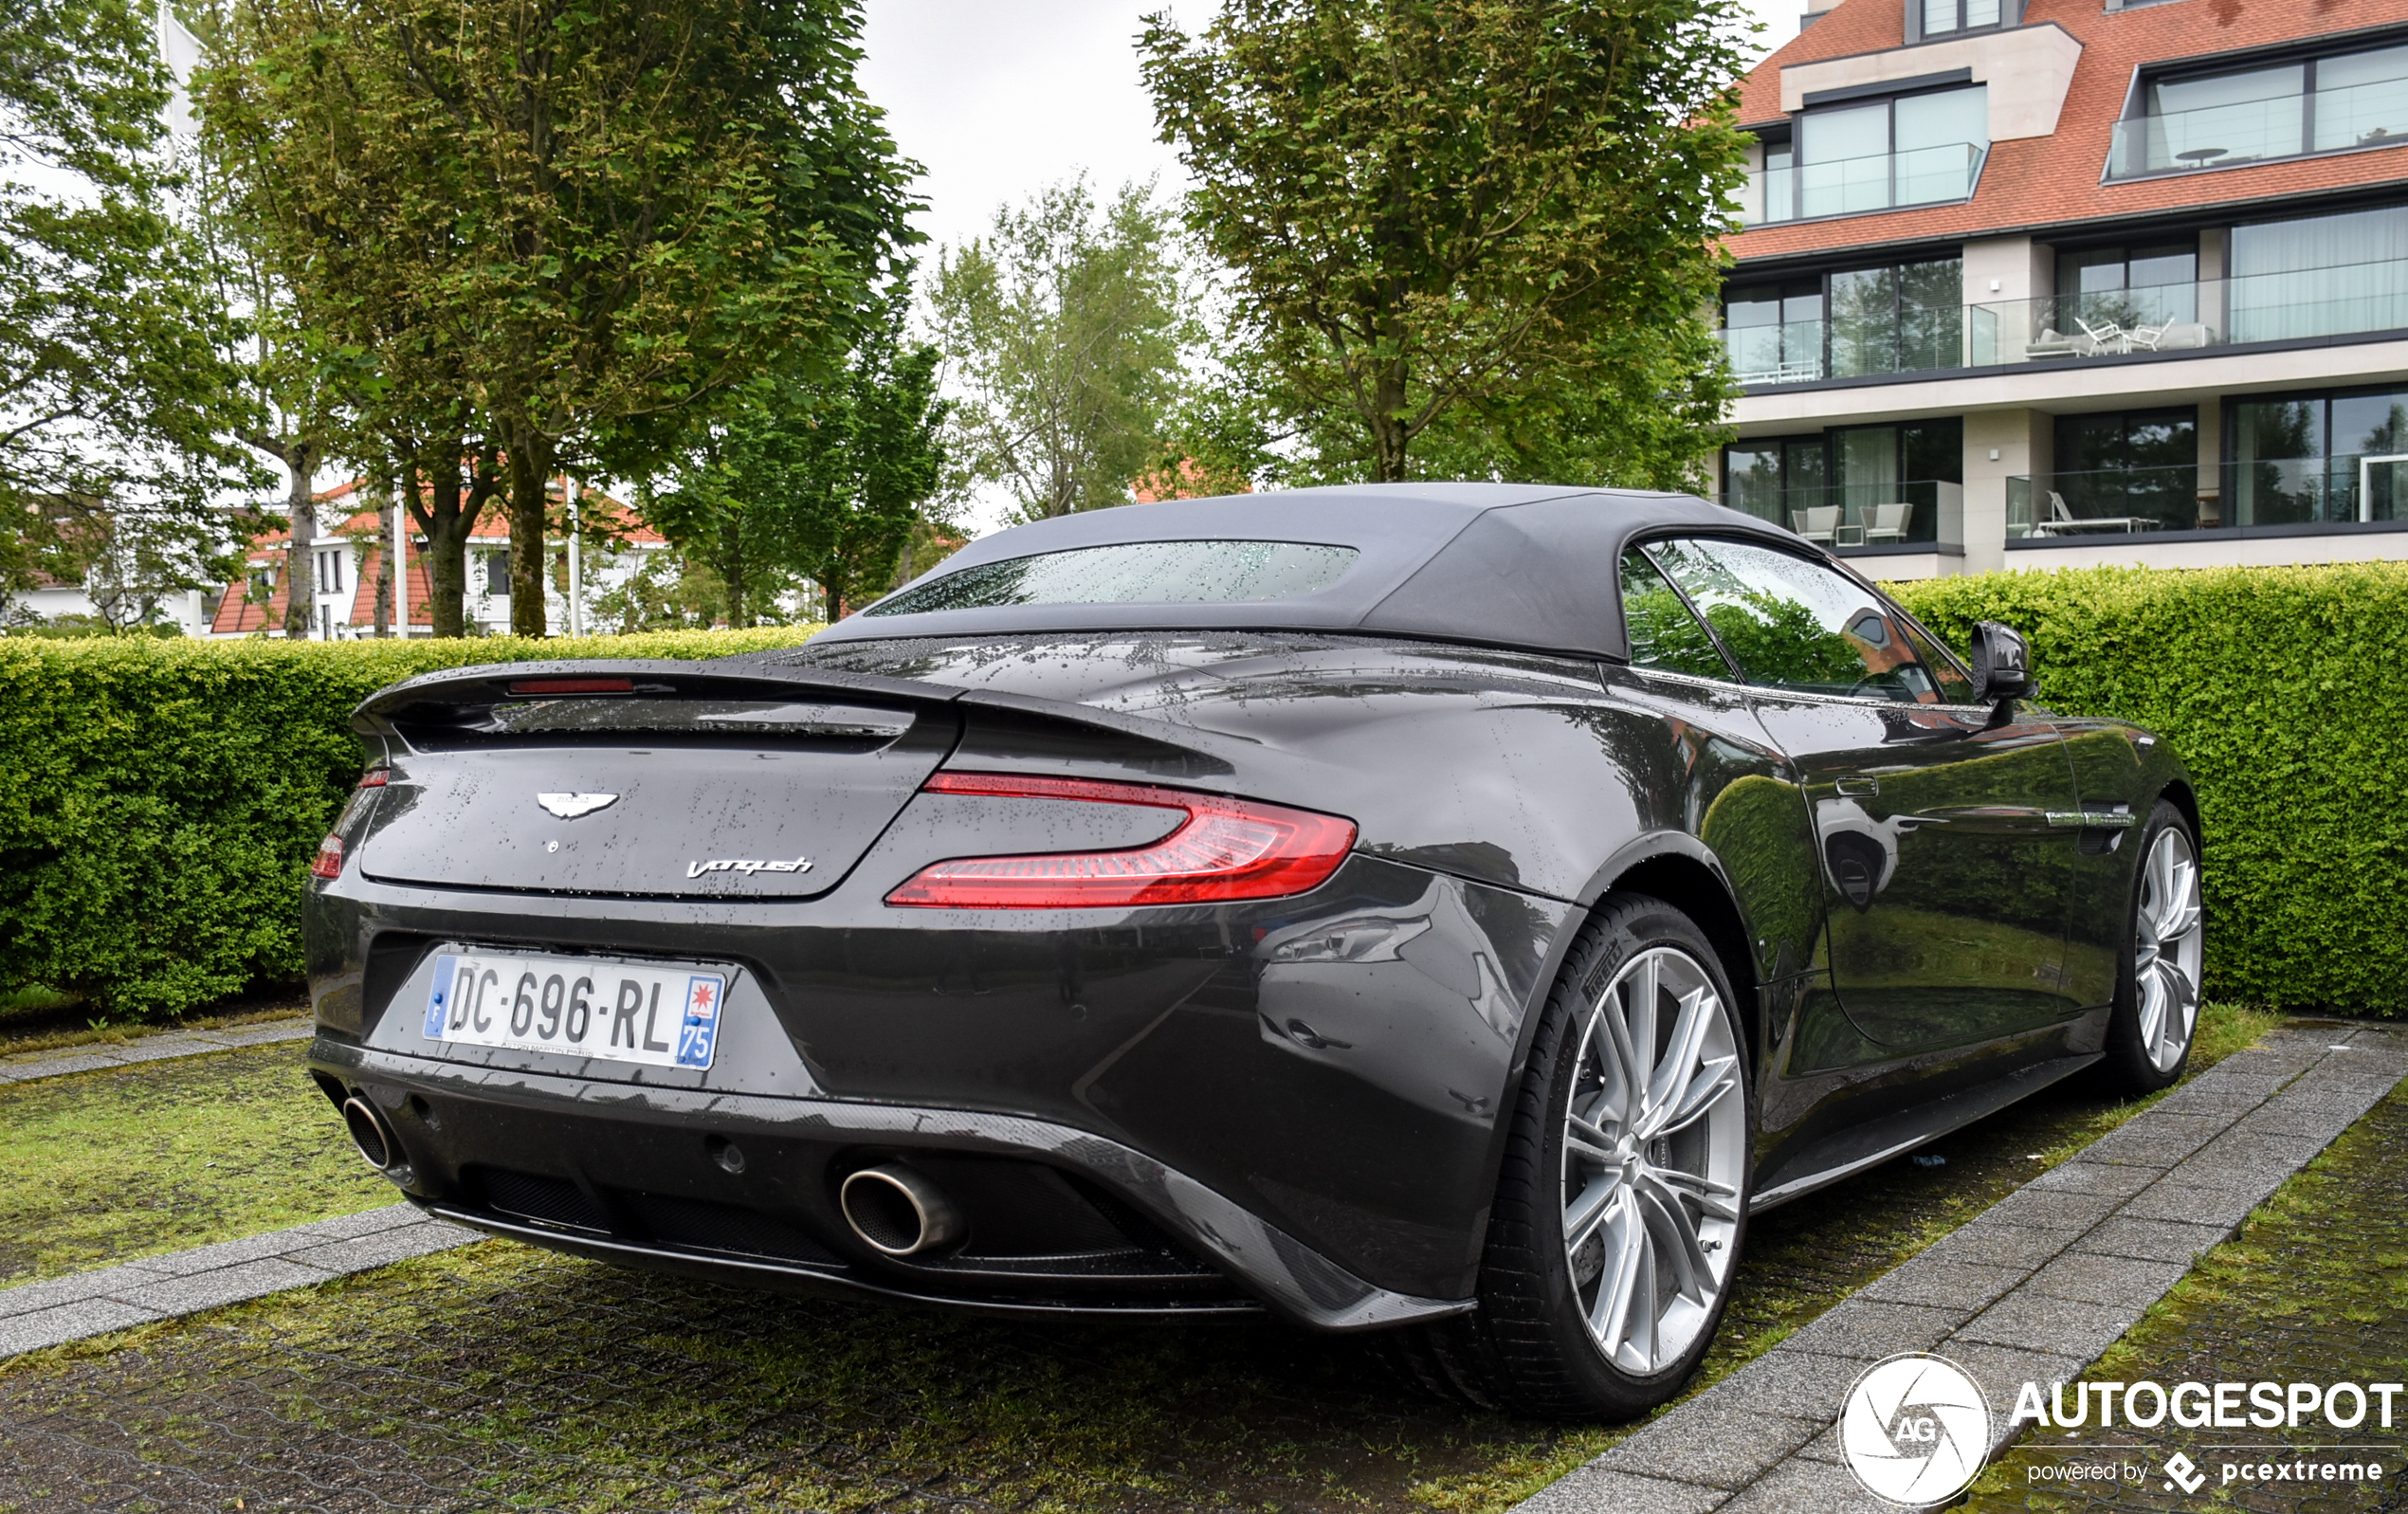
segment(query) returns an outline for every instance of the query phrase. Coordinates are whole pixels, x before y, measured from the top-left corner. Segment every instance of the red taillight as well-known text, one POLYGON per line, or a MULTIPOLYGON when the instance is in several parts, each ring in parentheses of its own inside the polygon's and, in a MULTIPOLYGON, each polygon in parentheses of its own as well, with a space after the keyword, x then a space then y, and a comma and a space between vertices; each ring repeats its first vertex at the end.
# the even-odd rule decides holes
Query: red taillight
POLYGON ((321 842, 310 865, 309 872, 317 878, 330 880, 337 878, 341 871, 344 850, 343 843, 338 836, 330 833, 321 842))
POLYGON ((624 694, 634 691, 631 680, 625 677, 572 677, 513 681, 507 686, 511 696, 538 696, 624 694))
POLYGON ((1122 850, 955 859, 930 865, 886 897, 891 905, 965 908, 1055 908, 1190 903, 1269 898, 1304 892, 1324 882, 1344 859, 1356 837, 1355 824, 1345 819, 1246 800, 1117 782, 986 774, 937 773, 922 786, 931 793, 1051 799, 1177 810, 1188 817, 1177 830, 1152 844, 1122 850))
POLYGON ((382 768, 374 768, 365 772, 359 779, 356 787, 361 790, 387 786, 389 780, 389 770, 382 768))

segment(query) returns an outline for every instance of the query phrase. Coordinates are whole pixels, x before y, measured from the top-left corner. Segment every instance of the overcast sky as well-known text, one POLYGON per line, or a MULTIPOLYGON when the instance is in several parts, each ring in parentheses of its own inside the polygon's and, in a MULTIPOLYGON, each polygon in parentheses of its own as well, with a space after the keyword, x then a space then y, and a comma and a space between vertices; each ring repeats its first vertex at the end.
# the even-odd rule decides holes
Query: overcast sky
MULTIPOLYGON (((956 243, 985 229, 997 204, 1021 201, 1045 185, 1085 171, 1102 191, 1158 173, 1166 186, 1176 185, 1178 169, 1170 148, 1155 140, 1152 108, 1140 80, 1133 43, 1144 14, 1165 8, 1192 30, 1218 9, 1213 0, 867 0, 867 60, 860 76, 872 99, 885 107, 902 150, 928 171, 920 190, 930 204, 920 224, 936 241, 956 243)), ((1773 46, 1794 34, 1805 0, 1750 0, 1773 46)))

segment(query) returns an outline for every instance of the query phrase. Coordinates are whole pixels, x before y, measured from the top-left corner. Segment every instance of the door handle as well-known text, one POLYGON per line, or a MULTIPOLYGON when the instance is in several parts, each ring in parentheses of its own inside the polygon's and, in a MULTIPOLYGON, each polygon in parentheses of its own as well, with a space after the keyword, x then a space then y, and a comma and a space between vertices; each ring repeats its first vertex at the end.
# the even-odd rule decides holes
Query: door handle
POLYGON ((1844 777, 1837 780, 1834 788, 1838 793, 1845 796, 1867 797, 1877 796, 1880 792, 1879 779, 1871 777, 1844 777))

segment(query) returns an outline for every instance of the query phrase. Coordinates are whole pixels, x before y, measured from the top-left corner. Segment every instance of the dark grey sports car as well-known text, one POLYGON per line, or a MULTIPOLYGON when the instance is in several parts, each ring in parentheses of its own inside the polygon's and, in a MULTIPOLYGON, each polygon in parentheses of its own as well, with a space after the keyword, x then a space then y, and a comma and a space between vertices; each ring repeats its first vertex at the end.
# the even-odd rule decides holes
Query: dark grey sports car
POLYGON ((313 869, 305 928, 319 1029, 311 1066, 369 1158, 416 1203, 467 1225, 590 1256, 762 1286, 846 1289, 1010 1311, 1272 1312, 1326 1331, 1390 1331, 1395 1356, 1439 1386, 1534 1414, 1630 1415, 1671 1394, 1707 1347, 1750 1216, 1904 1152, 2096 1062, 2132 1087, 2161 1086, 2182 1067, 2197 1013, 2202 932, 2197 806, 2181 764, 2151 733, 2035 708, 2020 639, 1985 625, 1968 668, 1870 585, 1788 533, 1687 496, 1517 486, 1342 488, 1133 506, 998 533, 796 650, 698 664, 639 661, 460 668, 388 687, 356 712, 369 771, 313 869))

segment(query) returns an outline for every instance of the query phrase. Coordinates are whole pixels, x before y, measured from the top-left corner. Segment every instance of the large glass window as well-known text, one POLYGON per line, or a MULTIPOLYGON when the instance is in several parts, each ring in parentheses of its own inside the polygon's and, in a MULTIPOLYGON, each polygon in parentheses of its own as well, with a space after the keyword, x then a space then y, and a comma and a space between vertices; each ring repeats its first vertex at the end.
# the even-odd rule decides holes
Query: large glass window
POLYGON ((2241 225, 2232 228, 2228 307, 2234 341, 2271 340, 2408 328, 2408 207, 2392 207, 2346 213, 2241 225))
POLYGON ((1929 36, 1997 26, 2002 21, 2002 0, 1909 0, 1921 8, 1923 32, 1929 36))
POLYGON ((2097 339, 2111 327, 2120 333, 2193 322, 2198 319, 2197 246, 2195 240, 2151 246, 2060 250, 2056 255, 2057 308, 2048 324, 2064 333, 2088 333, 2097 339))
MULTIPOLYGON (((1793 214, 1809 217, 1852 213, 1963 198, 1971 194, 1988 141, 1986 86, 1976 85, 1811 109, 1799 115, 1791 186, 1797 199, 1793 214)), ((1779 208, 1767 202, 1765 219, 1784 219, 1779 208)))
POLYGON ((1945 417, 1915 422, 1841 429, 1812 437, 1755 440, 1732 444, 1725 451, 1726 502, 1736 508, 1796 531, 1819 545, 1838 549, 1903 546, 1940 540, 1945 509, 1961 503, 1962 428, 1960 418, 1945 417))
POLYGON ((1823 377, 1824 335, 1822 281, 1732 287, 1725 299, 1726 341, 1735 376, 1742 384, 1810 381, 1823 377))
POLYGON ((2247 526, 2399 520, 2408 520, 2408 387, 2234 401, 2228 406, 2226 491, 2231 502, 2229 523, 2247 526))
POLYGON ((1961 366, 1963 289, 1961 260, 1949 259, 1840 272, 1829 276, 1829 373, 1834 377, 1961 366))
POLYGON ((2034 511, 2039 536, 2197 527, 2199 471, 2196 410, 2188 409, 2060 416, 2056 424, 2056 469, 2034 511))
POLYGON ((2274 157, 2389 145, 2408 137, 2408 46, 2392 46, 2217 73, 2161 78, 2148 82, 2141 94, 2142 115, 2116 127, 2109 176, 2216 167, 2274 157))
POLYGON ((1697 607, 1750 684, 1817 693, 1879 698, 1906 702, 1942 703, 1942 686, 1917 655, 1904 624, 1876 594, 1821 564, 1753 543, 1710 538, 1651 543, 1645 550, 1697 607))

